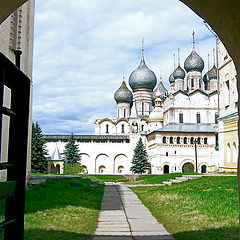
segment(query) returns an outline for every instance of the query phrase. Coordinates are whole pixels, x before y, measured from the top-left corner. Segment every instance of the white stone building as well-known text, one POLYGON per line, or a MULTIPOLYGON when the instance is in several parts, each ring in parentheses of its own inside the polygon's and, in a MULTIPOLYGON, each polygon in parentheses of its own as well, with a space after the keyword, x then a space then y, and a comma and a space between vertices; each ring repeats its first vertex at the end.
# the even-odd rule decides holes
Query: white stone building
MULTIPOLYGON (((35 2, 35 0, 29 0, 13 12, 0 26, 0 52, 2 53, 10 60, 14 63, 16 62, 16 55, 21 53, 20 60, 20 67, 21 71, 25 73, 32 80, 33 58, 33 50, 34 28, 35 2)), ((8 138, 9 126, 9 118, 3 115, 3 127, 2 142, 1 161, 7 161, 8 138)), ((31 133, 32 119, 32 85, 30 91, 29 127, 28 148, 28 155, 27 172, 27 176, 30 176, 31 169, 30 158, 31 133)), ((5 87, 4 90, 4 104, 6 107, 10 107, 10 90, 5 87)), ((4 171, 1 171, 0 179, 3 179, 5 175, 4 171)))
MULTIPOLYGON (((202 77, 202 71, 204 67, 204 61, 197 53, 195 49, 195 44, 193 40, 193 49, 190 55, 185 59, 184 66, 186 72, 181 68, 179 59, 178 66, 170 76, 169 78, 171 90, 167 91, 163 84, 161 78, 158 86, 155 73, 148 68, 145 62, 144 55, 144 49, 142 49, 142 57, 138 68, 132 72, 129 78, 130 91, 124 79, 119 89, 115 92, 114 97, 117 104, 117 111, 115 119, 103 118, 105 119, 97 119, 95 123, 95 135, 79 135, 75 136, 79 143, 82 159, 81 163, 85 166, 87 173, 126 174, 132 173, 130 170, 134 147, 141 136, 146 147, 151 165, 151 173, 158 174, 173 172, 185 172, 189 169, 193 171, 197 168, 198 172, 204 172, 216 170, 219 166, 216 148, 218 103, 217 80, 217 70, 215 66, 202 77)), ((50 157, 57 143, 58 149, 62 152, 68 136, 54 135, 53 136, 46 136, 47 142, 50 157)), ((51 160, 49 164, 54 164, 51 160)))
POLYGON ((236 74, 236 69, 232 59, 228 53, 222 42, 218 39, 217 46, 218 44, 218 58, 219 80, 219 118, 219 155, 221 163, 221 171, 237 171, 238 150, 239 146, 238 139, 238 95, 236 74))

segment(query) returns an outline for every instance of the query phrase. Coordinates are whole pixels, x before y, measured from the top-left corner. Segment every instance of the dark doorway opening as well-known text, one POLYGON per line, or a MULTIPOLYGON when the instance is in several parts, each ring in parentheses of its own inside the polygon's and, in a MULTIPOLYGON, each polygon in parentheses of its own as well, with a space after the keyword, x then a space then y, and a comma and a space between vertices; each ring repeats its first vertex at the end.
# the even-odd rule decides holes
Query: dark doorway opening
POLYGON ((170 173, 169 172, 169 165, 164 165, 163 169, 163 173, 166 174, 170 173))

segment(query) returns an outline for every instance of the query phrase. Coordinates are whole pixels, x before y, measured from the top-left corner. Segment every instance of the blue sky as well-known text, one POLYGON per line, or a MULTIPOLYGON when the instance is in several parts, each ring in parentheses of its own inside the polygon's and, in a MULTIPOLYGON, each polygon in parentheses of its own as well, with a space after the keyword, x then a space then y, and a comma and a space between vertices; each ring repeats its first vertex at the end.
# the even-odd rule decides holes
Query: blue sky
POLYGON ((114 93, 120 86, 123 73, 128 80, 130 73, 138 67, 141 55, 141 43, 144 36, 145 58, 148 67, 154 71, 158 79, 162 74, 164 84, 168 88, 168 78, 173 70, 173 53, 177 53, 177 48, 180 48, 181 67, 185 59, 190 53, 192 49, 192 31, 195 30, 196 46, 197 53, 205 60, 204 74, 207 69, 207 54, 210 53, 210 68, 212 61, 212 50, 215 46, 215 40, 200 18, 181 2, 177 0, 123 0, 119 1, 107 0, 52 0, 46 1, 36 0, 34 56, 33 89, 33 122, 38 121, 44 134, 94 134, 94 123, 96 119, 105 117, 116 118, 116 105, 113 97, 114 93))

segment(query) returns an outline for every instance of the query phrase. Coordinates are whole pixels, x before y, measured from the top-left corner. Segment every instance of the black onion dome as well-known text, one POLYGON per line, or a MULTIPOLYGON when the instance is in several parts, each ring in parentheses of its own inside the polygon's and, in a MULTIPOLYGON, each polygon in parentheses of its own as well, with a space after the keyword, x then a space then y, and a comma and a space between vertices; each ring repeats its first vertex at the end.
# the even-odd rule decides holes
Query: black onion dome
POLYGON ((155 88, 157 81, 156 77, 154 72, 147 67, 145 61, 143 57, 138 68, 132 72, 129 78, 129 84, 132 89, 132 90, 143 89, 147 89, 152 90, 155 88))
POLYGON ((185 77, 185 71, 179 66, 174 70, 173 75, 174 79, 184 79, 185 77))
POLYGON ((210 78, 209 80, 209 70, 203 77, 203 81, 205 84, 209 82, 210 78))
POLYGON ((123 81, 119 89, 115 92, 114 97, 115 101, 118 103, 124 102, 124 103, 126 102, 132 104, 133 100, 133 95, 131 91, 127 88, 125 81, 123 81))
POLYGON ((175 81, 174 77, 173 76, 173 72, 169 77, 169 81, 170 83, 174 83, 175 81))
POLYGON ((190 55, 186 58, 184 63, 184 67, 187 72, 194 71, 202 72, 202 71, 204 68, 204 62, 202 58, 197 54, 195 50, 193 50, 190 55))
POLYGON ((215 66, 215 64, 211 70, 209 70, 208 74, 209 72, 209 78, 210 80, 215 79, 217 79, 217 68, 215 66))

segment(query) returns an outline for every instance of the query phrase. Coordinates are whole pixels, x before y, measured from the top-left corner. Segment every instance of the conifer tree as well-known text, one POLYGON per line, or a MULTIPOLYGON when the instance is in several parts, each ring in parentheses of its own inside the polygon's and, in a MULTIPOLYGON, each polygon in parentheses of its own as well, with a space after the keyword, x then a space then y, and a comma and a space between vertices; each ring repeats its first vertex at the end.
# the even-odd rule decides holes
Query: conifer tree
POLYGON ((47 173, 47 157, 46 143, 43 137, 41 129, 37 121, 35 125, 33 122, 32 127, 32 139, 31 158, 31 167, 33 172, 42 173, 47 173))
POLYGON ((73 133, 72 133, 68 140, 68 142, 65 146, 65 148, 63 154, 63 159, 65 164, 70 164, 79 163, 81 159, 81 157, 79 153, 78 145, 75 143, 75 139, 73 133))
POLYGON ((145 171, 150 169, 150 163, 148 162, 148 158, 146 150, 141 138, 140 138, 134 150, 134 154, 132 162, 132 166, 130 169, 133 173, 137 174, 141 174, 145 172, 145 171))

